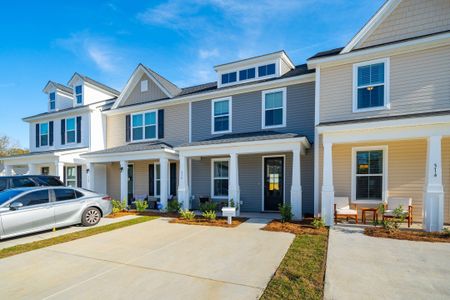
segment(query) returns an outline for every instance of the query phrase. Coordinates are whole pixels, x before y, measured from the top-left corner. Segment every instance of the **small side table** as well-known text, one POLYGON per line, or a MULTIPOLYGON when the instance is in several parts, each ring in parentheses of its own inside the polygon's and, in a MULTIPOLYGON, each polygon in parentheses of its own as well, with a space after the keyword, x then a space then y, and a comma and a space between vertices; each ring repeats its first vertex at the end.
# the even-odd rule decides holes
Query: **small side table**
POLYGON ((363 224, 366 224, 366 212, 372 212, 373 214, 373 220, 377 222, 378 222, 378 209, 376 208, 361 208, 362 216, 362 220, 363 224))

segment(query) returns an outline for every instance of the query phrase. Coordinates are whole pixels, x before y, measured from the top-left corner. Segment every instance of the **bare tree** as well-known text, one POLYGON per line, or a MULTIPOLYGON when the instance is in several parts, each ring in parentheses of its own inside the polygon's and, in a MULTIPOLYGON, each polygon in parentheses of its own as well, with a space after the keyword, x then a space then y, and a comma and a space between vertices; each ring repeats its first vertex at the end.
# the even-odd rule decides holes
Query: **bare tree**
POLYGON ((5 135, 1 135, 0 138, 0 157, 10 156, 15 155, 25 154, 29 152, 28 150, 21 148, 19 144, 11 139, 10 137, 5 135))

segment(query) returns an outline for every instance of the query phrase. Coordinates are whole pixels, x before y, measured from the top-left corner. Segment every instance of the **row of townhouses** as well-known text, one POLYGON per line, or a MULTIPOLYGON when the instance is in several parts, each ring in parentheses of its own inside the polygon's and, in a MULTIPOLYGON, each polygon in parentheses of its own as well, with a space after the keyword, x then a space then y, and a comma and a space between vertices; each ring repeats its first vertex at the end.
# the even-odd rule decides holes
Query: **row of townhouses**
POLYGON ((5 172, 10 175, 15 168, 27 166, 29 174, 53 174, 62 177, 68 185, 83 187, 130 201, 141 196, 158 198, 164 208, 171 196, 176 196, 185 208, 196 209, 204 196, 220 203, 233 199, 241 212, 277 211, 280 203, 290 203, 296 219, 306 215, 321 215, 330 226, 333 222, 333 201, 335 196, 348 196, 353 203, 376 206, 392 196, 412 197, 414 221, 422 221, 426 230, 439 230, 444 222, 450 222, 450 0, 391 0, 386 2, 372 18, 345 47, 321 52, 308 59, 306 64, 296 65, 285 52, 281 51, 215 66, 218 81, 181 88, 143 64, 138 65, 121 92, 75 72, 67 85, 51 81, 43 88, 48 98, 46 112, 25 118, 29 125, 31 154, 4 159, 5 172))

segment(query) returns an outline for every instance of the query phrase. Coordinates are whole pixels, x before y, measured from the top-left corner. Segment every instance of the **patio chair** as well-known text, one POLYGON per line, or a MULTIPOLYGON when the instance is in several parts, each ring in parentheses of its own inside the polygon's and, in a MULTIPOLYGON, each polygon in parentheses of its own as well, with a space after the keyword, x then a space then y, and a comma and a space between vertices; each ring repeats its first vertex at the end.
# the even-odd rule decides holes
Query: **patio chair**
POLYGON ((350 208, 351 205, 348 197, 334 197, 334 210, 335 224, 337 223, 337 219, 341 217, 345 217, 348 221, 349 218, 354 218, 357 225, 358 223, 358 216, 357 207, 355 203, 354 205, 354 209, 350 208))
POLYGON ((406 219, 408 223, 408 229, 411 225, 413 220, 412 211, 413 211, 412 202, 412 198, 402 197, 389 197, 387 203, 386 205, 385 203, 385 210, 383 216, 383 221, 386 219, 391 218, 395 218, 394 211, 397 208, 402 207, 402 212, 406 219))

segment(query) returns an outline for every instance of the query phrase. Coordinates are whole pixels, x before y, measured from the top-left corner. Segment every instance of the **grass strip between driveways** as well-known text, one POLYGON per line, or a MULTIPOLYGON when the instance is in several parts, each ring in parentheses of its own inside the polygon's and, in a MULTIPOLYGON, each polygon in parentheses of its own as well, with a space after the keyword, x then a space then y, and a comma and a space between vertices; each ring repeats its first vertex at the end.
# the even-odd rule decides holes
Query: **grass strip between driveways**
POLYGON ((274 276, 267 286, 261 298, 262 300, 271 299, 323 299, 324 279, 328 238, 327 234, 309 235, 311 234, 298 234, 295 238, 274 276))
POLYGON ((91 228, 84 230, 63 235, 52 238, 42 240, 14 246, 6 248, 0 250, 0 259, 3 258, 46 247, 71 241, 87 237, 125 227, 149 221, 159 218, 156 216, 143 216, 140 217, 115 223, 91 228))

